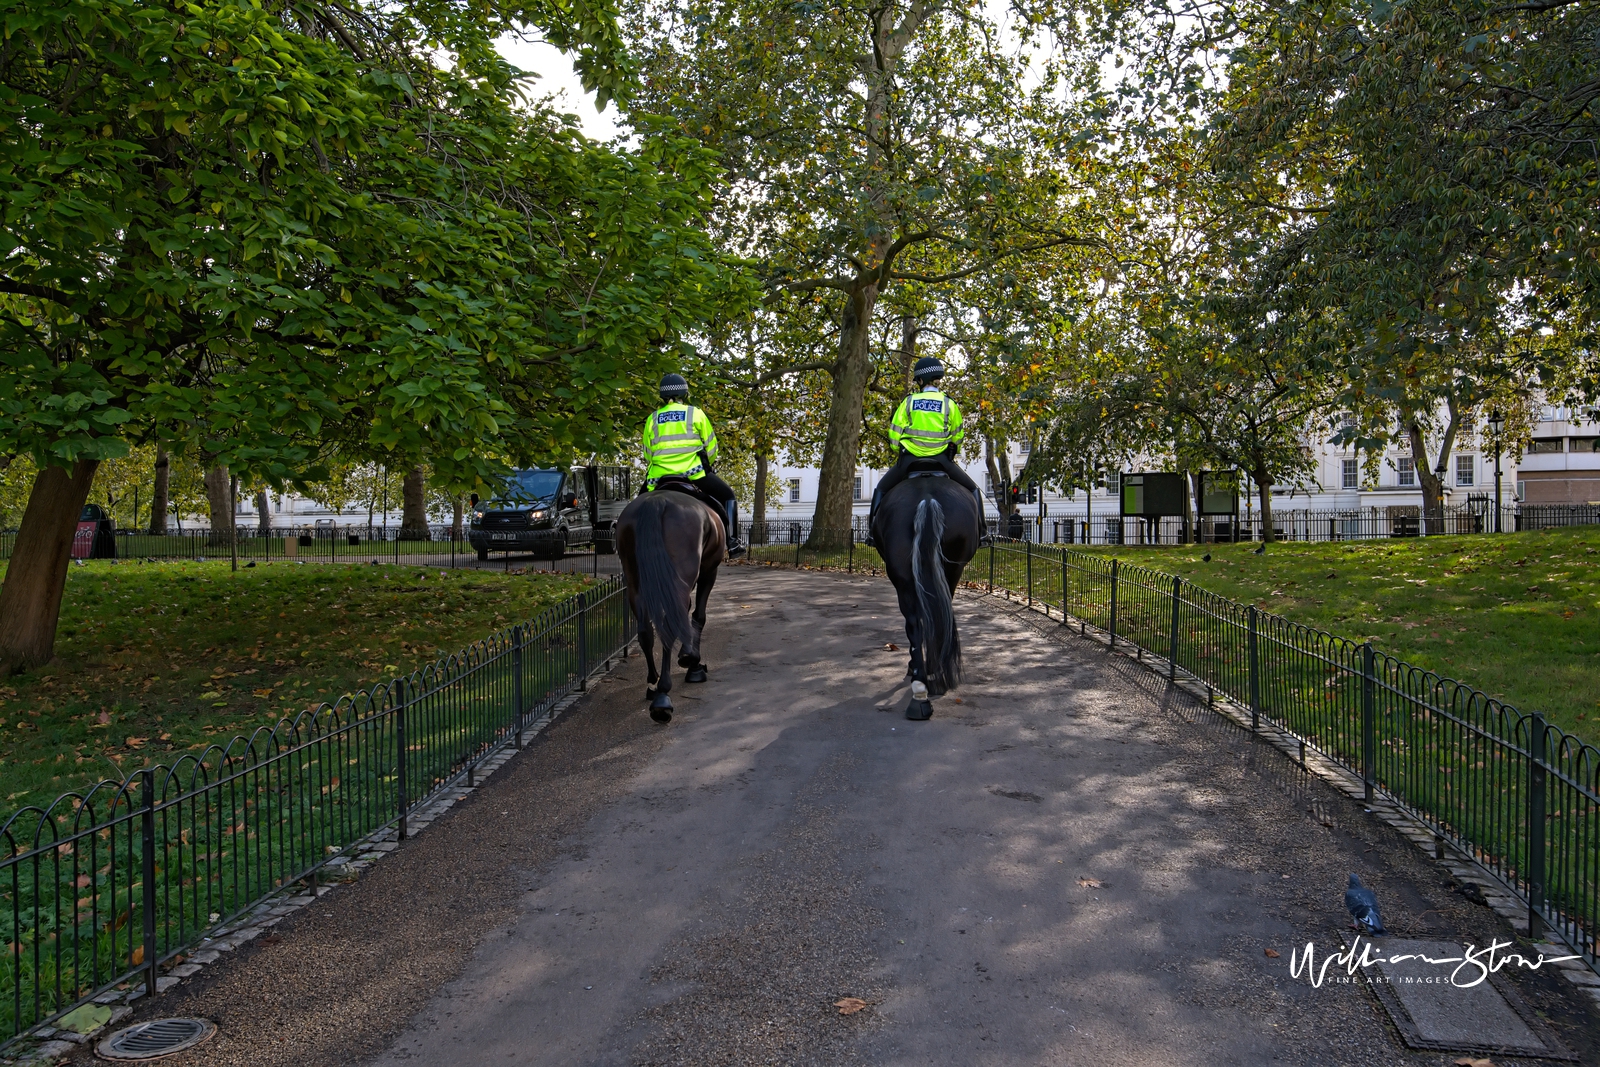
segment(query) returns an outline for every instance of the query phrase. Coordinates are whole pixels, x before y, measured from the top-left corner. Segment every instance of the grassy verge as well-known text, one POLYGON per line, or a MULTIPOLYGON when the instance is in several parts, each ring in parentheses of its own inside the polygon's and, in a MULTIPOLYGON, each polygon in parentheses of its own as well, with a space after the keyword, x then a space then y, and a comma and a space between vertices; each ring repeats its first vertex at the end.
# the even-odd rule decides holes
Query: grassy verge
POLYGON ((1594 744, 1600 739, 1600 528, 1576 528, 1497 536, 1410 538, 1320 544, 1278 543, 1258 557, 1252 545, 1095 548, 1091 551, 1181 576, 1206 589, 1350 639, 1369 640, 1392 655, 1473 686, 1524 711, 1541 710, 1552 722, 1594 744))
POLYGON ((26 804, 46 805, 61 793, 172 759, 183 750, 198 749, 424 665, 510 623, 526 619, 588 584, 583 577, 362 566, 321 566, 276 562, 232 572, 226 562, 153 564, 94 562, 70 569, 54 661, 43 669, 0 682, 0 817, 26 804))

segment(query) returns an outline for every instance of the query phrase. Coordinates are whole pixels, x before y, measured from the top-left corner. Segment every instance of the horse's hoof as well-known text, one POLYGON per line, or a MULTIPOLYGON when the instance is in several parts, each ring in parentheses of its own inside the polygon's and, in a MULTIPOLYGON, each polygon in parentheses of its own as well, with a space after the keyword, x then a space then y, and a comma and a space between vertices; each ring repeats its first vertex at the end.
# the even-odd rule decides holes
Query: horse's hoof
POLYGON ((708 677, 708 673, 706 667, 702 664, 698 664, 689 669, 685 676, 685 681, 691 683, 703 683, 707 681, 708 677))
POLYGON ((905 716, 908 720, 917 721, 925 721, 931 718, 933 711, 933 707, 930 701, 913 699, 906 709, 905 716))
POLYGON ((656 693, 651 701, 650 716, 655 722, 663 724, 669 723, 672 718, 673 706, 669 696, 664 693, 656 693))

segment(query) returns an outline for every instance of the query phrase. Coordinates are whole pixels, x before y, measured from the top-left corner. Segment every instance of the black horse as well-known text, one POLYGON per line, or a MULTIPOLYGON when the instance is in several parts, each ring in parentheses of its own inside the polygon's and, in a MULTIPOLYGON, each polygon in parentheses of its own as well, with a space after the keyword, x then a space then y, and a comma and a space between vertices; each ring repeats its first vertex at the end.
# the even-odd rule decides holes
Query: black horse
POLYGON ((639 624, 638 638, 647 662, 651 718, 660 723, 670 722, 672 715, 670 662, 673 645, 680 647, 679 666, 686 668, 685 682, 706 682, 707 670, 700 657, 700 636, 705 622, 707 602, 725 551, 726 537, 723 521, 707 506, 686 493, 659 489, 631 500, 617 521, 616 544, 630 608, 639 624), (662 639, 662 670, 656 671, 653 637, 658 632, 662 639))
POLYGON ((934 468, 928 471, 916 470, 881 501, 872 533, 898 597, 900 609, 905 618, 910 654, 907 676, 911 681, 912 698, 906 712, 907 719, 926 720, 932 715, 931 697, 941 696, 959 683, 961 670, 959 640, 952 604, 953 592, 981 541, 981 519, 973 495, 934 468))

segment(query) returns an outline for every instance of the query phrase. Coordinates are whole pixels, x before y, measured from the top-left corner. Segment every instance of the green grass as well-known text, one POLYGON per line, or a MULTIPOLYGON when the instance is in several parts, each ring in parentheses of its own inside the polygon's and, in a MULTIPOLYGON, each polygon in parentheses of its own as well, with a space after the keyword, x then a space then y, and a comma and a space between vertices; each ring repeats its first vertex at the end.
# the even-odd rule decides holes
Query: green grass
POLYGON ((1389 654, 1471 685, 1524 711, 1540 711, 1565 730, 1596 744, 1600 739, 1600 529, 1583 527, 1517 534, 1395 539, 1331 543, 1275 543, 1257 557, 1252 544, 1093 549, 1089 551, 1185 577, 1201 587, 1351 640, 1369 640, 1389 654))
POLYGON ((0 817, 26 804, 46 805, 58 795, 196 750, 419 667, 570 596, 590 581, 578 576, 382 567, 303 565, 275 561, 231 572, 227 563, 94 563, 70 568, 53 663, 36 671, 0 681, 0 817))

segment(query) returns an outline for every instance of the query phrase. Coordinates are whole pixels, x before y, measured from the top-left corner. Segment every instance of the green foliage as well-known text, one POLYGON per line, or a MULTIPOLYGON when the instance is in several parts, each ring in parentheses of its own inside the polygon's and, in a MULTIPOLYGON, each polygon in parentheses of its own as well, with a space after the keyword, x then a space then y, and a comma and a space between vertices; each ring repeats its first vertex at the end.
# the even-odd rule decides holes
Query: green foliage
POLYGON ((226 0, 175 5, 96 0, 67 6, 30 0, 10 10, 0 102, 6 247, 0 289, 0 454, 27 452, 39 463, 119 456, 134 442, 156 441, 276 482, 313 472, 330 441, 346 453, 428 455, 445 480, 466 485, 503 461, 578 451, 605 439, 639 369, 663 362, 662 350, 741 288, 695 227, 716 181, 709 156, 678 139, 653 136, 628 155, 590 144, 548 114, 516 109, 513 73, 489 60, 489 42, 504 18, 541 16, 588 50, 591 78, 615 86, 614 33, 604 9, 469 11, 442 4, 307 10, 226 0), (440 70, 430 47, 450 48, 457 65, 440 70))

